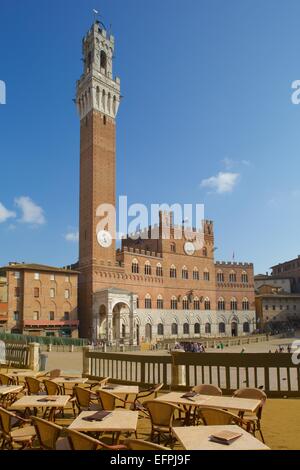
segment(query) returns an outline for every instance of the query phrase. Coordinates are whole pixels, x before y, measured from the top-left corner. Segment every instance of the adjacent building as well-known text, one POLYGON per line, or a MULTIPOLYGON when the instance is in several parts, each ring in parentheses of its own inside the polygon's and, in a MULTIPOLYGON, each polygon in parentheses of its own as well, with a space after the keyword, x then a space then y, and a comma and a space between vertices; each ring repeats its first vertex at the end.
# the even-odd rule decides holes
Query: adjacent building
POLYGON ((0 269, 0 320, 3 324, 2 329, 14 333, 19 333, 37 336, 43 335, 52 336, 78 337, 77 288, 78 272, 65 268, 59 268, 37 264, 11 263, 0 269), (6 311, 5 323, 1 319, 1 305, 6 305, 6 311))
POLYGON ((292 293, 300 293, 300 254, 298 257, 289 261, 283 262, 271 267, 272 271, 272 277, 277 278, 282 278, 289 279, 291 283, 291 289, 292 293))

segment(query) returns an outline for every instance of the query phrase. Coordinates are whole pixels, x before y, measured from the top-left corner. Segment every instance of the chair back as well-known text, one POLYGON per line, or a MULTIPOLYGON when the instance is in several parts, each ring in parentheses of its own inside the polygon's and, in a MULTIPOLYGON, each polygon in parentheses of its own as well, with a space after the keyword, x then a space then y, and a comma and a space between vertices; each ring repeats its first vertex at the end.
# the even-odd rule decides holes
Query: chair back
POLYGON ((54 378, 60 377, 61 373, 61 370, 59 369, 54 369, 49 372, 49 376, 50 380, 54 378))
POLYGON ((31 417, 32 421, 35 428, 36 432, 39 442, 41 448, 45 450, 56 450, 56 443, 58 439, 63 428, 60 426, 54 423, 41 418, 35 417, 31 417))
POLYGON ((256 414, 260 419, 262 414, 262 409, 267 399, 267 395, 264 391, 257 388, 249 388, 245 387, 247 388, 242 388, 235 391, 233 395, 234 397, 243 398, 254 399, 259 400, 261 401, 261 405, 257 408, 256 413, 256 414))
POLYGON ((170 448, 157 444, 151 442, 138 439, 127 439, 123 442, 129 450, 139 451, 142 450, 159 450, 170 451, 170 448))
POLYGON ((12 418, 16 418, 16 415, 1 407, 0 408, 0 426, 1 430, 4 435, 4 436, 9 437, 11 431, 12 425, 12 418))
POLYGON ((199 415, 202 419, 204 424, 207 425, 227 425, 239 423, 241 422, 241 418, 227 411, 217 408, 205 408, 205 407, 199 409, 199 415))
POLYGON ((149 412, 150 418, 153 426, 162 426, 171 427, 173 419, 174 412, 177 407, 169 403, 166 403, 153 400, 145 401, 144 405, 149 412))
POLYGON ((25 381, 27 386, 27 390, 29 395, 33 395, 38 394, 41 390, 41 382, 37 379, 33 377, 25 377, 25 381))
POLYGON ((43 382, 46 390, 47 395, 57 395, 61 394, 61 390, 58 384, 50 380, 45 379, 43 382))
POLYGON ((101 443, 97 440, 91 437, 74 430, 68 429, 66 429, 67 435, 68 440, 71 448, 71 450, 96 450, 100 444, 101 443))
POLYGON ((1 373, 0 376, 0 384, 5 386, 5 385, 7 386, 13 384, 13 379, 9 376, 5 374, 1 373))
POLYGON ((217 396, 221 396, 222 394, 222 390, 218 387, 214 385, 208 384, 202 384, 194 387, 193 387, 192 391, 196 392, 197 393, 205 395, 217 396))
POLYGON ((82 388, 84 387, 75 386, 73 390, 75 395, 77 405, 79 409, 84 408, 88 408, 90 404, 91 399, 91 395, 89 390, 82 388))
POLYGON ((105 410, 114 410, 116 407, 116 401, 118 398, 117 396, 105 390, 98 389, 100 390, 97 391, 97 395, 99 399, 101 405, 104 411, 105 410))

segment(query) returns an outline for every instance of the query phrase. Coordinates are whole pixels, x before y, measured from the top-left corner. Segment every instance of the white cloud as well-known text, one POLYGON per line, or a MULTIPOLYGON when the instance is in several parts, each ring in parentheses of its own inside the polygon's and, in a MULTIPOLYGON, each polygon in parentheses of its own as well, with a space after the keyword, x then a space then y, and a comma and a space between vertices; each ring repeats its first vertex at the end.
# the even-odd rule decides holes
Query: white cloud
POLYGON ((201 187, 213 189, 217 193, 222 194, 227 192, 231 192, 236 184, 240 175, 238 173, 224 172, 220 172, 215 176, 202 180, 201 187))
POLYGON ((65 236, 65 240, 73 242, 78 242, 79 240, 79 233, 78 231, 76 232, 68 232, 65 236))
POLYGON ((33 224, 34 225, 40 225, 45 224, 46 220, 44 214, 44 210, 33 201, 30 197, 26 196, 22 196, 15 199, 15 203, 22 212, 22 215, 18 222, 33 224))
POLYGON ((9 218, 13 218, 17 216, 16 215, 15 212, 9 210, 5 208, 5 207, 0 201, 0 223, 2 223, 9 219, 9 218))
POLYGON ((222 162, 227 170, 231 169, 235 164, 236 162, 233 160, 227 157, 225 157, 222 161, 222 162))

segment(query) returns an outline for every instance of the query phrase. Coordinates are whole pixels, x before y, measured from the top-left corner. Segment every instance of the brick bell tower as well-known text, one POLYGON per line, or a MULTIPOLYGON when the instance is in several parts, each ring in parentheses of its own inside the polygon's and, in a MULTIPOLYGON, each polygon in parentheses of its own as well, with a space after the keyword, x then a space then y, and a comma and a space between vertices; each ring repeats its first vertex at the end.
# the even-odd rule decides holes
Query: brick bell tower
POLYGON ((120 101, 120 78, 113 78, 113 67, 114 39, 113 35, 108 35, 102 23, 96 21, 82 41, 82 48, 84 69, 83 74, 77 83, 76 102, 80 118, 80 202, 79 235, 79 295, 80 336, 92 338, 92 317, 93 295, 95 290, 94 279, 95 270, 101 265, 114 264, 115 260, 115 240, 109 235, 99 242, 96 230, 100 218, 95 213, 100 204, 112 204, 115 208, 116 174, 116 126, 115 121, 120 101))

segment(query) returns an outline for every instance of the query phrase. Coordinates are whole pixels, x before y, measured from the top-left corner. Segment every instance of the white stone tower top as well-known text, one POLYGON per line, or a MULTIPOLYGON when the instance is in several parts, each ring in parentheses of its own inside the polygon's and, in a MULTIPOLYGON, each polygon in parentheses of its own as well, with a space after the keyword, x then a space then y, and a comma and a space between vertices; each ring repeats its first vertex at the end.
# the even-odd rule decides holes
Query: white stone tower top
POLYGON ((77 106, 81 119, 87 115, 92 109, 97 110, 115 120, 120 101, 120 78, 113 78, 113 57, 115 41, 113 35, 108 36, 106 31, 99 21, 95 22, 82 41, 82 47, 84 68, 84 72, 77 84, 76 101, 77 106))

